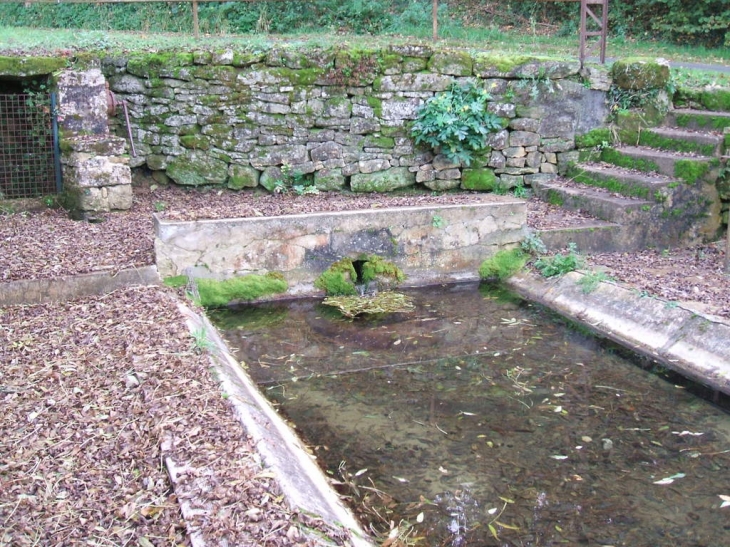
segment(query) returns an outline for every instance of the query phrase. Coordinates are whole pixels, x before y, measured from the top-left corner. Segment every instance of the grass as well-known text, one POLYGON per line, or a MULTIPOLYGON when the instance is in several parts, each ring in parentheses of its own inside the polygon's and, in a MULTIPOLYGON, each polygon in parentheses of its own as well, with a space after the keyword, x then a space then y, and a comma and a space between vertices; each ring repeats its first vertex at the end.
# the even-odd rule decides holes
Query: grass
MULTIPOLYGON (((133 32, 69 29, 46 29, 0 26, 0 53, 6 54, 67 52, 100 50, 121 52, 134 50, 207 49, 233 48, 238 49, 268 49, 278 47, 297 49, 306 48, 340 48, 347 45, 371 49, 396 44, 433 43, 430 37, 431 28, 406 28, 399 35, 385 34, 376 36, 323 34, 293 34, 203 35, 197 39, 186 33, 133 32)), ((537 50, 541 56, 577 58, 579 44, 578 36, 565 37, 545 36, 515 31, 508 32, 493 28, 467 28, 451 25, 442 25, 437 46, 442 47, 453 47, 498 53, 534 55, 537 50)), ((680 46, 659 42, 642 42, 608 38, 607 57, 614 58, 642 56, 668 58, 675 61, 722 64, 730 64, 730 48, 707 49, 703 47, 680 46)), ((676 76, 678 83, 685 84, 694 72, 700 72, 697 78, 708 83, 717 78, 706 72, 677 69, 676 76)))

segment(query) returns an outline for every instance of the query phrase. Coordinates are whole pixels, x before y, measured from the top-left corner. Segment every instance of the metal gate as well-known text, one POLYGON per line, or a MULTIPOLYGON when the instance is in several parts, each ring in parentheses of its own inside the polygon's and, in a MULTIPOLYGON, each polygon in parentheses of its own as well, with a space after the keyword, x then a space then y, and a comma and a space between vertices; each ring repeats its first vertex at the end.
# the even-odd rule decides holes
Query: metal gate
POLYGON ((56 108, 56 93, 31 92, 20 94, 0 94, 0 199, 30 198, 59 193, 61 189, 60 162, 58 147, 58 133, 55 114, 56 108))

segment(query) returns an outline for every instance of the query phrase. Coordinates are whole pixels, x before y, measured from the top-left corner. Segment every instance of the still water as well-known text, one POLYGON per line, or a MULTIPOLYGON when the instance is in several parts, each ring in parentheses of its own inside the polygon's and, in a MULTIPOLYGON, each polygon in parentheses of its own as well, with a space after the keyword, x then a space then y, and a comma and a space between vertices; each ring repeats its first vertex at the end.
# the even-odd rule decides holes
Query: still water
POLYGON ((413 313, 347 320, 315 299, 260 305, 215 313, 212 317, 265 395, 291 420, 322 466, 368 528, 385 537, 394 526, 409 541, 431 546, 730 546, 730 496, 730 458, 730 415, 559 322, 540 308, 492 288, 467 284, 408 291, 417 308, 413 313))

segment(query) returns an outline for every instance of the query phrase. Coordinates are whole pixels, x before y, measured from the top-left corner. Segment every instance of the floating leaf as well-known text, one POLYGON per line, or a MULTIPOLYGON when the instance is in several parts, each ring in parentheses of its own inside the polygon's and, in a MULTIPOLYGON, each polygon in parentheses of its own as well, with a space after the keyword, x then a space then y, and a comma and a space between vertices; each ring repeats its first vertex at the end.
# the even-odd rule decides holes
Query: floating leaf
POLYGON ((665 485, 673 483, 675 479, 684 478, 686 475, 683 473, 677 473, 677 474, 658 480, 659 481, 654 481, 654 484, 663 485, 665 485))
POLYGON ((693 432, 685 430, 681 432, 673 431, 672 430, 672 434, 680 436, 700 436, 704 434, 704 432, 693 432))
POLYGON ((512 530, 519 530, 519 527, 514 525, 507 524, 500 521, 495 521, 496 524, 504 528, 512 530))
POLYGON ((489 529, 494 538, 499 541, 499 537, 497 533, 496 528, 490 523, 489 522, 488 527, 489 529))
POLYGON ((417 515, 416 520, 417 523, 421 523, 423 522, 425 517, 423 512, 421 512, 417 515))
POLYGON ((724 495, 719 495, 719 496, 723 501, 723 502, 720 507, 720 508, 729 507, 730 505, 730 496, 724 495))
POLYGON ((354 476, 357 477, 367 472, 369 470, 366 468, 364 469, 362 469, 356 472, 354 476))
POLYGON ((558 460, 563 460, 568 459, 568 456, 564 455, 551 455, 550 458, 558 460))
POLYGON ((495 514, 498 510, 498 508, 492 508, 487 511, 487 513, 491 515, 495 514))

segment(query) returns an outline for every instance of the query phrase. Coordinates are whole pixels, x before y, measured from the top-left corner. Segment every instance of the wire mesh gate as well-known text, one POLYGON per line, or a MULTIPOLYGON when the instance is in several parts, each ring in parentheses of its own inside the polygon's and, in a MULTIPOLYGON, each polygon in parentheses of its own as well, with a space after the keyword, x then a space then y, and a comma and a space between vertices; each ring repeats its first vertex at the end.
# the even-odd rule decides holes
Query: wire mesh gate
POLYGON ((21 94, 0 94, 0 199, 29 198, 58 193, 61 189, 60 166, 57 142, 57 129, 55 115, 56 97, 54 93, 33 92, 21 94))

